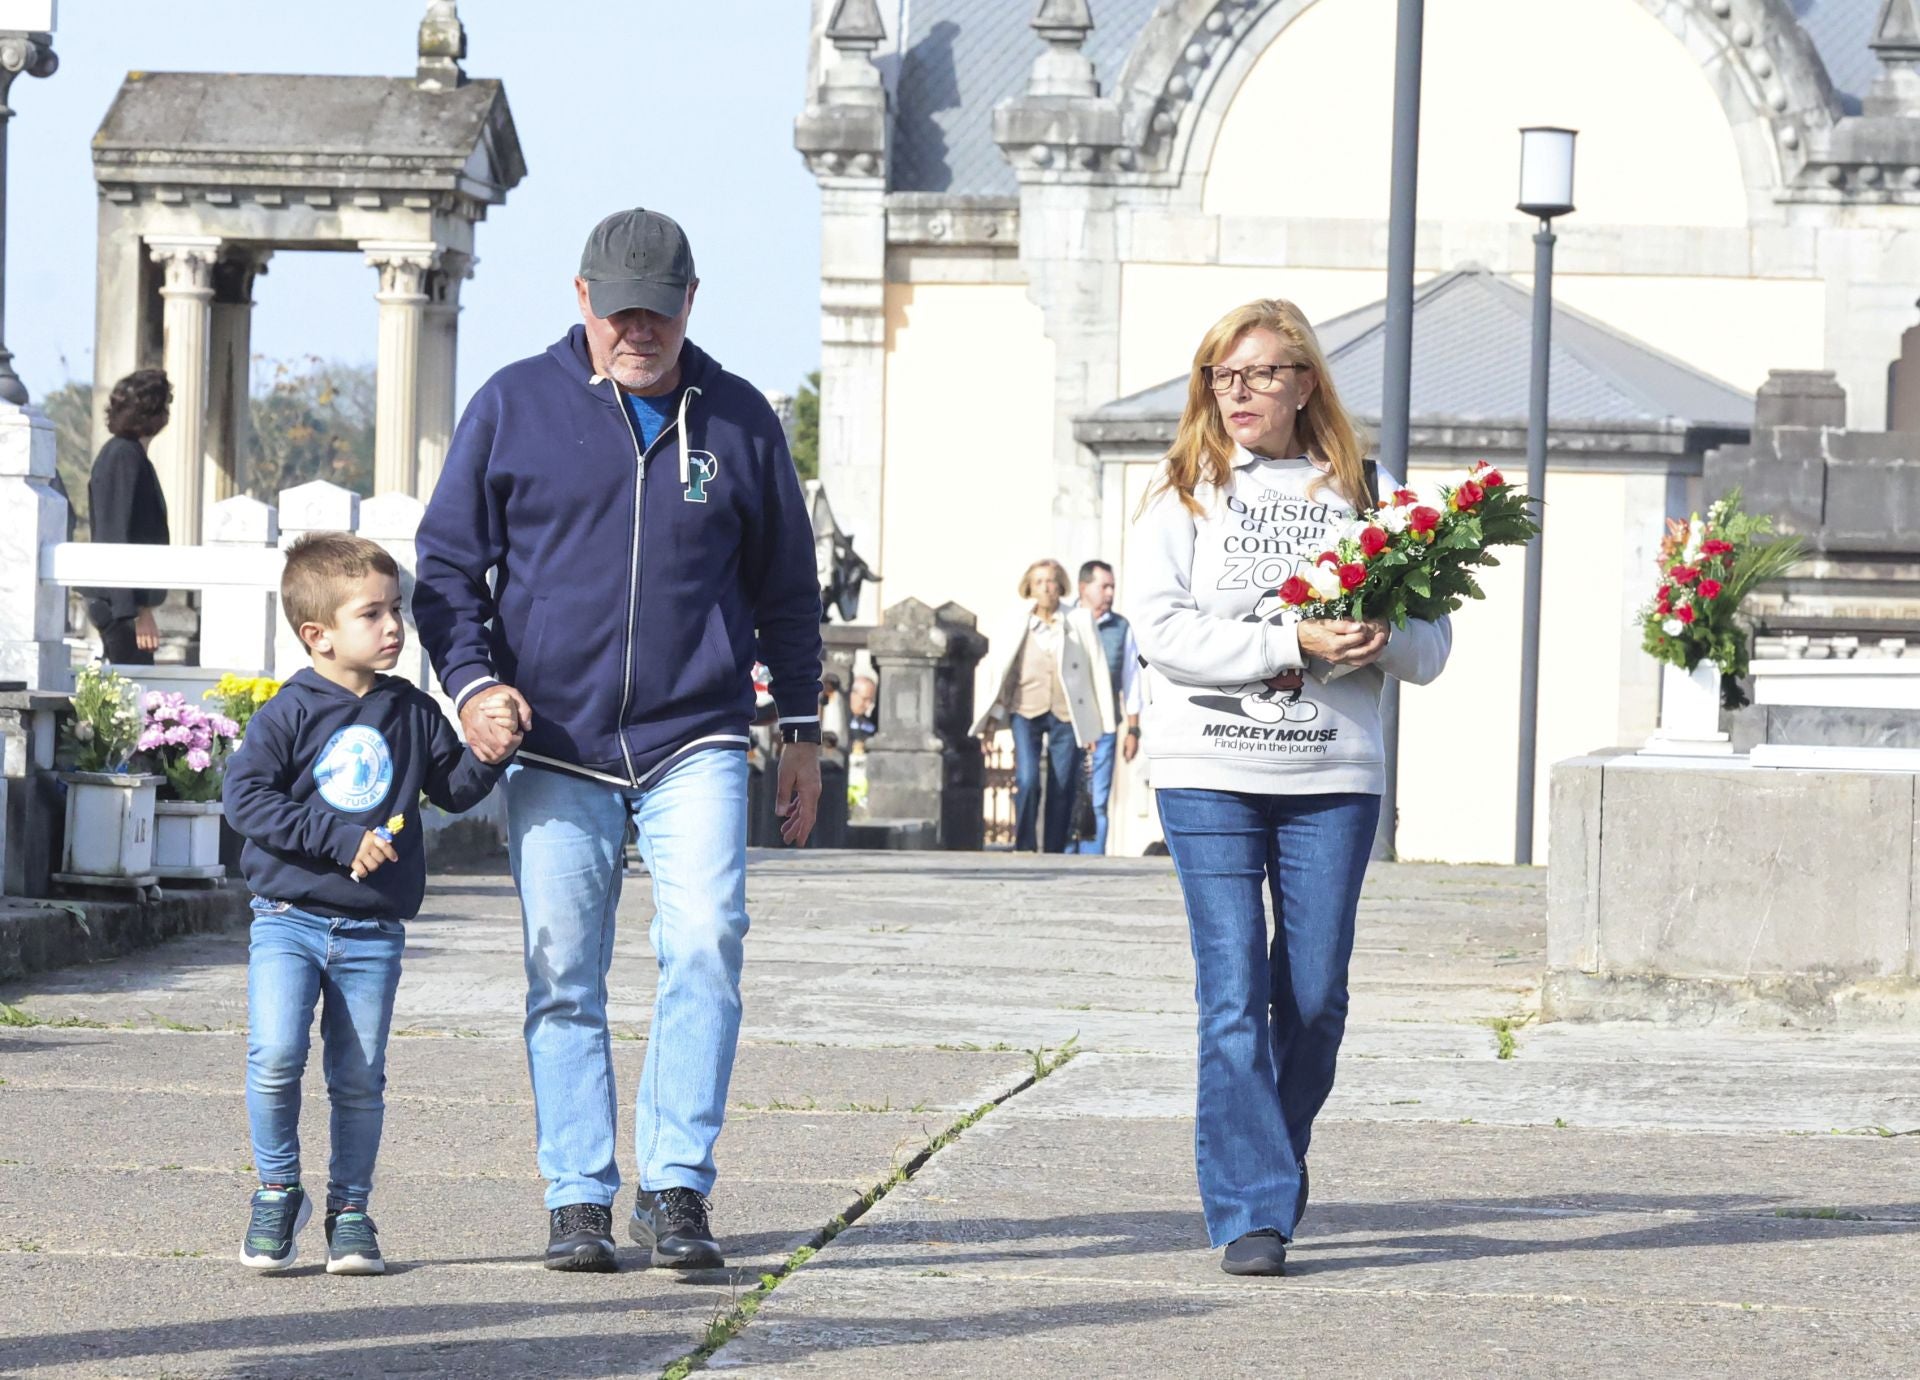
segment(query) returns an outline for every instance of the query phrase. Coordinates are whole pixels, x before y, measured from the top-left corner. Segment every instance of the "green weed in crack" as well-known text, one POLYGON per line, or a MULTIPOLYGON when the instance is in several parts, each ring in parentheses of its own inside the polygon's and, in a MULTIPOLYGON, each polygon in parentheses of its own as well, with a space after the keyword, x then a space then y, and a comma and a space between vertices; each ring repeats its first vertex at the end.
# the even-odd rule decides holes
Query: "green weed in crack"
POLYGON ((1033 1057, 1033 1075, 997 1099, 984 1103, 954 1121, 904 1165, 896 1166, 886 1178, 863 1193, 847 1213, 834 1216, 809 1243, 798 1248, 774 1271, 762 1274, 756 1288, 735 1299, 711 1320, 700 1346, 671 1363, 663 1372, 660 1380, 683 1380, 693 1372, 704 1369, 710 1359, 754 1320, 768 1296, 888 1194, 912 1178, 935 1155, 1002 1104, 1065 1066, 1078 1054, 1077 1033, 1055 1050, 1044 1046, 1027 1052, 1033 1057))

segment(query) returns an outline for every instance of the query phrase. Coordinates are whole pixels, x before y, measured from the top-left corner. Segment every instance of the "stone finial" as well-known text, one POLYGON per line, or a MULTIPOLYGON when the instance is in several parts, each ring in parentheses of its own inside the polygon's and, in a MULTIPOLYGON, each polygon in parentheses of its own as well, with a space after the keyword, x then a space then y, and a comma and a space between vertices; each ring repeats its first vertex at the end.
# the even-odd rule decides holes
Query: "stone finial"
POLYGON ((1092 63, 1081 50, 1094 25, 1088 0, 1040 0, 1031 25, 1049 46, 1035 62, 1028 86, 1028 94, 1038 96, 1097 96, 1098 87, 1092 63))
POLYGON ((1883 0, 1869 45, 1879 57, 1881 68, 1863 104, 1868 116, 1902 116, 1920 114, 1920 0, 1883 0))
POLYGON ((825 37, 841 52, 872 53, 885 38, 885 31, 876 0, 839 0, 825 30, 825 37))
POLYGON ((466 32, 457 12, 457 0, 430 0, 419 30, 417 85, 425 90, 448 90, 464 85, 467 79, 459 61, 467 55, 466 32))

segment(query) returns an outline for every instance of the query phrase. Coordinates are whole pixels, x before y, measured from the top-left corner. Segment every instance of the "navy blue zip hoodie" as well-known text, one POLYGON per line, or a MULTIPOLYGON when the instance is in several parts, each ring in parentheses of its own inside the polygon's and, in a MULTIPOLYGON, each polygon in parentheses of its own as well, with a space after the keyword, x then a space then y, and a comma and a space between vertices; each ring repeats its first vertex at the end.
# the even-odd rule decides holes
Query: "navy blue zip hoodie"
POLYGON ((249 721, 241 749, 228 765, 223 792, 225 818, 246 839, 241 867, 254 894, 327 916, 407 920, 417 915, 424 895, 426 872, 418 802, 422 790, 435 805, 455 813, 470 809, 489 793, 505 767, 481 764, 462 743, 437 702, 404 678, 379 676, 364 698, 308 669, 297 672, 249 721), (392 841, 399 856, 356 883, 349 872, 366 831, 399 814, 407 821, 392 841))
POLYGON ((782 722, 817 722, 821 659, 820 605, 811 522, 779 422, 763 395, 688 341, 681 351, 683 395, 677 415, 645 449, 615 382, 594 372, 583 327, 577 325, 545 352, 500 369, 474 396, 462 418, 417 537, 416 626, 442 684, 457 706, 497 681, 519 688, 535 714, 520 761, 640 785, 685 750, 713 746, 744 747, 753 711, 752 664, 765 662, 782 722))

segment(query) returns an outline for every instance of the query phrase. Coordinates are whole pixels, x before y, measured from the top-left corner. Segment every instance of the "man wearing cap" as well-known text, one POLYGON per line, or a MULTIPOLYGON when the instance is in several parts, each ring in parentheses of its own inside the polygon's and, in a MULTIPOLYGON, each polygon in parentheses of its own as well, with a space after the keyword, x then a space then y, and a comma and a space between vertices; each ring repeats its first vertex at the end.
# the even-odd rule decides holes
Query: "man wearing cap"
POLYGON ((639 1189, 628 1231, 656 1263, 711 1269, 724 1263, 708 1223, 708 1198, 739 1029, 745 890, 749 724, 754 712, 753 663, 766 663, 785 741, 776 790, 784 840, 805 843, 819 797, 820 606, 809 512, 777 418, 761 393, 685 338, 698 283, 686 235, 664 214, 637 209, 608 216, 589 236, 574 285, 583 322, 540 354, 500 369, 467 405, 419 533, 415 614, 421 639, 478 757, 500 761, 516 728, 526 738, 504 779, 512 872, 522 906, 528 991, 525 1030, 549 1220, 548 1268, 614 1271, 616 1084, 606 1012, 625 830, 631 819, 654 886, 651 945, 659 967, 652 1028, 635 1107, 639 1189))

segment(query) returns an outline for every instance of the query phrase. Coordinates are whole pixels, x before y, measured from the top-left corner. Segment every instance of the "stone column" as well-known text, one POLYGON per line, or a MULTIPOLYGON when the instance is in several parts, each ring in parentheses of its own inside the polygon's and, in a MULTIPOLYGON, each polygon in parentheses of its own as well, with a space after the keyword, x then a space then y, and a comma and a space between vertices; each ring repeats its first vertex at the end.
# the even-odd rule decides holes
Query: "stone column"
POLYGON ((865 757, 869 786, 869 846, 939 848, 976 851, 983 845, 984 764, 979 743, 972 735, 974 669, 988 647, 969 611, 950 603, 936 610, 913 598, 887 608, 882 625, 872 631, 867 645, 878 672, 880 730, 868 743, 865 757))
POLYGON ((210 319, 210 371, 206 455, 204 470, 205 501, 209 506, 234 496, 244 488, 253 432, 250 411, 252 286, 272 251, 247 248, 224 252, 213 268, 214 293, 210 319))
POLYGON ((378 269, 380 275, 374 493, 415 493, 418 474, 418 452, 422 321, 428 301, 427 278, 438 262, 440 250, 431 243, 362 242, 368 263, 378 269))
POLYGON ((217 237, 149 238, 149 252, 163 270, 164 367, 172 387, 173 401, 169 425, 152 440, 149 450, 167 500, 170 531, 174 545, 199 545, 205 504, 206 420, 209 385, 208 348, 211 304, 214 296, 213 271, 222 243, 217 237))
MULTIPOLYGON (((887 95, 872 54, 885 36, 875 0, 839 0, 824 34, 833 49, 813 98, 796 124, 795 142, 821 186, 822 201, 822 356, 819 433, 819 476, 849 537, 863 544, 883 572, 887 554, 881 546, 884 461, 887 95)), ((868 594, 858 616, 872 617, 868 594)))
POLYGON ((68 506, 51 485, 56 473, 54 427, 36 408, 0 403, 0 680, 23 681, 29 690, 66 691, 70 686, 69 657, 64 643, 66 590, 40 581, 41 554, 45 547, 66 541, 68 506))
POLYGON ((414 494, 424 503, 430 499, 445 460, 455 425, 457 330, 461 282, 471 275, 477 260, 462 251, 448 250, 441 253, 440 266, 428 276, 420 350, 418 469, 414 494))

